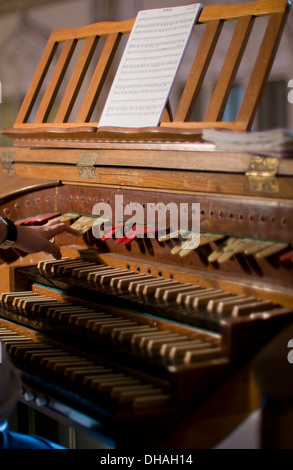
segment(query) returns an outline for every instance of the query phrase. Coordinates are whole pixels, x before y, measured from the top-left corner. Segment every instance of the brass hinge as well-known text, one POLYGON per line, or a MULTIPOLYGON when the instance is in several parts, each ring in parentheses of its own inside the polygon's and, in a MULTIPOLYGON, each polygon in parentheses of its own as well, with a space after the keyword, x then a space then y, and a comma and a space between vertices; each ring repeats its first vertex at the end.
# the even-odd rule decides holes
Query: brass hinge
POLYGON ((278 171, 279 167, 279 159, 271 157, 252 156, 251 158, 249 167, 246 173, 247 178, 248 176, 249 187, 251 191, 256 192, 271 193, 275 193, 279 192, 279 187, 276 175, 278 171))
POLYGON ((96 177, 96 171, 95 166, 98 155, 95 151, 95 153, 87 152, 85 152, 80 154, 78 163, 77 164, 79 170, 79 174, 80 178, 85 179, 92 179, 96 177))
POLYGON ((5 150, 1 152, 1 164, 3 173, 14 173, 15 171, 14 167, 15 155, 15 151, 5 150))

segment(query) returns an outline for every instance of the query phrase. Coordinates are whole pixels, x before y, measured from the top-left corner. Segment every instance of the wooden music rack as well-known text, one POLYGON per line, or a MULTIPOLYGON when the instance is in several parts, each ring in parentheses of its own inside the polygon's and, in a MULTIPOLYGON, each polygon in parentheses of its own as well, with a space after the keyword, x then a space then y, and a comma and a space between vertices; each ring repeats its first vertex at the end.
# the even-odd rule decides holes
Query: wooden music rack
POLYGON ((154 128, 135 129, 131 128, 99 128, 99 118, 95 111, 97 103, 102 100, 104 88, 113 79, 109 72, 112 63, 116 58, 120 41, 130 33, 135 20, 134 18, 127 21, 98 23, 79 28, 55 30, 50 37, 13 127, 2 131, 4 135, 14 138, 16 145, 28 145, 31 139, 51 141, 66 141, 66 146, 74 145, 74 140, 79 139, 95 141, 112 139, 129 140, 199 140, 202 128, 225 128, 246 131, 250 129, 263 93, 275 55, 289 9, 289 2, 285 0, 259 0, 255 2, 239 5, 211 5, 203 8, 195 28, 203 24, 205 29, 187 79, 172 118, 167 105, 165 109, 160 125, 154 128), (234 122, 226 122, 222 120, 226 104, 249 39, 254 23, 264 16, 269 19, 244 95, 237 117, 234 122), (235 22, 235 28, 220 72, 202 122, 193 122, 190 118, 218 43, 221 38, 221 31, 225 22, 235 22), (93 70, 85 95, 73 120, 71 116, 74 105, 79 102, 82 85, 89 70, 93 70), (57 96, 62 85, 65 90, 58 104, 57 96), (71 65, 73 69, 65 84, 66 73, 71 65), (52 73, 44 90, 44 84, 50 69, 52 73), (73 64, 74 53, 80 48, 75 64, 73 64), (99 54, 94 53, 102 42, 99 54))

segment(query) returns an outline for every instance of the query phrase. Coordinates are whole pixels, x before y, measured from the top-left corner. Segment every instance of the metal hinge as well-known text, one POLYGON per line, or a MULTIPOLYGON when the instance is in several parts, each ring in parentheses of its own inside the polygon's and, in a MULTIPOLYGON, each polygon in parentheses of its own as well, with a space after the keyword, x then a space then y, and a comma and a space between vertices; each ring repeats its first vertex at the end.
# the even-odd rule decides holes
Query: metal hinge
POLYGON ((15 151, 5 150, 1 152, 1 160, 2 172, 5 173, 14 173, 15 171, 14 167, 15 155, 15 151))
POLYGON ((79 174, 80 178, 85 179, 92 179, 96 177, 96 171, 95 166, 98 155, 99 154, 95 153, 85 152, 80 154, 79 160, 77 164, 79 170, 79 174))
POLYGON ((278 171, 279 167, 279 159, 271 157, 252 156, 251 158, 249 167, 246 173, 247 178, 248 176, 249 186, 250 190, 256 192, 271 193, 275 193, 279 192, 279 187, 276 175, 278 171))

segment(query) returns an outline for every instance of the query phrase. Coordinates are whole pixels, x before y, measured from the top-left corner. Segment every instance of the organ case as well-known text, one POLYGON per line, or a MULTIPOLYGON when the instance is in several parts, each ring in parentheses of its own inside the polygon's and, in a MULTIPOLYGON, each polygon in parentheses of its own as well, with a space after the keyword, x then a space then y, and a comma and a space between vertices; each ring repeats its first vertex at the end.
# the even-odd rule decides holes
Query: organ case
MULTIPOLYGON (((10 250, 1 266, 4 275, 10 267, 10 287, 2 286, 1 311, 1 335, 17 365, 23 370, 24 398, 34 394, 31 405, 52 416, 78 426, 83 425, 96 435, 112 439, 112 445, 123 447, 129 444, 194 448, 213 447, 259 405, 259 393, 251 377, 250 363, 257 351, 292 320, 292 248, 290 239, 292 200, 292 158, 273 159, 243 152, 222 152, 210 143, 201 141, 199 126, 165 120, 157 129, 98 129, 88 122, 77 124, 37 122, 33 124, 19 122, 33 93, 30 89, 14 128, 3 131, 16 139, 14 147, 3 149, 1 154, 3 191, 1 202, 2 213, 23 224, 38 224, 56 217, 66 217, 66 223, 79 224, 80 236, 63 234, 56 237, 64 258, 60 264, 44 254, 28 255, 10 250), (149 226, 145 219, 141 230, 153 230, 153 237, 133 237, 131 231, 121 233, 105 232, 105 238, 97 239, 90 230, 99 218, 92 211, 97 203, 107 204, 115 215, 117 195, 122 208, 152 205, 157 213, 164 212, 168 204, 183 205, 190 221, 199 204, 200 243, 197 248, 195 241, 185 251, 183 238, 162 236, 159 226, 149 226)), ((280 12, 274 12, 269 28, 280 32, 280 12)), ((234 127, 216 120, 201 127, 234 127)), ((210 12, 214 22, 214 10, 206 6, 200 19, 210 12)), ((249 127, 251 115, 245 124, 236 123, 236 129, 249 127)), ((263 2, 255 2, 244 11, 246 20, 251 8, 263 2)), ((278 2, 278 8, 284 8, 285 2, 278 2)), ((71 41, 70 34, 65 31, 66 40, 71 41)))

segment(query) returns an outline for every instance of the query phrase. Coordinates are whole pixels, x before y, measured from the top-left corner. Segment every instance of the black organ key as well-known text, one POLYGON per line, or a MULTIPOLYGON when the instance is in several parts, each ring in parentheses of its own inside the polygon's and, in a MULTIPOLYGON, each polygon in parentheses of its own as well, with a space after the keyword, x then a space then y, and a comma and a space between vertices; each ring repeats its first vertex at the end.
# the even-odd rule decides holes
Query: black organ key
POLYGON ((92 267, 93 265, 93 263, 85 263, 84 261, 80 261, 73 264, 67 264, 63 266, 60 267, 58 272, 61 274, 65 275, 68 274, 73 275, 73 271, 79 269, 79 268, 92 267))
POLYGON ((122 270, 118 268, 106 268, 99 271, 91 273, 88 276, 88 280, 89 280, 95 283, 100 283, 102 276, 107 276, 111 278, 111 274, 113 276, 116 274, 121 274, 121 272, 122 270))
POLYGON ((96 265, 91 265, 93 266, 73 268, 72 273, 71 273, 73 277, 79 279, 83 279, 87 278, 88 275, 93 272, 97 272, 100 269, 104 269, 107 267, 104 265, 100 265, 102 266, 96 265))
POLYGON ((113 268, 109 266, 103 266, 99 267, 99 266, 94 269, 88 272, 87 275, 87 281, 94 283, 95 281, 95 275, 101 273, 105 273, 105 274, 110 272, 113 271, 114 268, 113 268))
POLYGON ((158 280, 157 283, 152 283, 150 286, 146 285, 144 287, 142 291, 143 295, 147 295, 154 292, 154 296, 156 297, 160 297, 159 296, 162 291, 160 289, 176 285, 179 285, 179 282, 175 281, 171 281, 167 280, 164 281, 158 280))
POLYGON ((171 349, 176 348, 181 348, 187 346, 191 348, 193 346, 202 344, 202 340, 200 339, 195 339, 187 341, 183 339, 182 340, 176 341, 170 343, 168 342, 163 344, 160 349, 160 355, 163 356, 168 356, 169 354, 171 349))
POLYGON ((219 290, 211 293, 207 293, 206 295, 199 296, 194 298, 192 302, 192 306, 196 308, 202 307, 203 306, 207 306, 208 302, 212 299, 217 299, 223 297, 228 294, 226 294, 222 293, 224 292, 219 290))
POLYGON ((121 270, 120 272, 112 273, 107 273, 100 276, 99 281, 102 284, 110 284, 113 279, 117 278, 121 278, 121 275, 125 274, 125 275, 129 274, 129 271, 127 270, 121 270))
POLYGON ((248 315, 252 313, 259 312, 263 312, 271 309, 275 306, 273 302, 269 301, 255 301, 257 302, 253 302, 242 305, 238 305, 234 306, 232 312, 232 316, 235 317, 243 315, 248 315))
POLYGON ((178 284, 174 284, 173 287, 171 284, 170 287, 164 290, 162 296, 162 300, 166 301, 175 300, 178 295, 179 294, 183 292, 188 291, 195 288, 196 287, 191 284, 180 284, 178 287, 178 284))
POLYGON ((76 326, 85 326, 89 320, 98 320, 103 318, 107 318, 107 314, 103 313, 99 313, 94 311, 90 312, 80 313, 74 313, 70 315, 69 319, 69 323, 71 323, 75 325, 76 326))
POLYGON ((123 277, 119 278, 115 278, 111 281, 110 285, 117 288, 118 289, 128 288, 130 282, 134 281, 135 280, 145 280, 150 279, 153 277, 151 275, 137 274, 138 273, 132 274, 131 275, 130 271, 128 276, 126 275, 123 277))
POLYGON ((67 367, 65 371, 64 375, 75 381, 79 381, 83 380, 84 377, 89 375, 90 374, 101 373, 102 371, 105 372, 105 368, 103 366, 99 366, 93 365, 94 366, 89 365, 83 366, 85 365, 81 365, 79 366, 67 367))
POLYGON ((203 342, 197 343, 189 342, 189 344, 187 343, 183 345, 183 344, 174 345, 174 346, 170 348, 168 355, 171 359, 174 359, 186 355, 186 352, 192 352, 196 351, 203 350, 211 349, 213 345, 209 342, 203 342))
POLYGON ((208 303, 207 306, 207 310, 213 312, 217 312, 218 307, 222 301, 222 303, 230 302, 232 303, 233 301, 236 302, 246 297, 244 296, 238 296, 234 294, 227 293, 224 297, 220 297, 211 299, 208 303))
POLYGON ((184 290, 184 289, 180 291, 177 295, 176 299, 176 303, 180 305, 184 305, 185 301, 185 300, 188 296, 193 294, 195 295, 199 293, 199 292, 206 291, 206 289, 204 289, 200 286, 194 286, 189 289, 184 290))
POLYGON ((194 302, 201 298, 201 297, 206 298, 214 293, 219 293, 220 291, 210 288, 206 288, 208 289, 203 289, 200 291, 196 293, 192 293, 186 294, 184 301, 184 304, 187 306, 193 306, 194 302))
POLYGON ((99 334, 107 334, 107 333, 112 331, 112 329, 116 326, 130 325, 135 325, 135 323, 128 320, 122 318, 120 319, 112 318, 114 319, 103 320, 105 319, 94 321, 91 329, 95 332, 99 332, 99 334))
POLYGON ((154 386, 150 384, 145 384, 139 383, 141 384, 133 384, 125 386, 114 386, 111 391, 111 397, 115 398, 121 402, 132 401, 136 396, 148 394, 152 394, 162 392, 162 390, 154 388, 154 386))
POLYGON ((151 331, 151 327, 148 325, 138 325, 138 324, 134 326, 126 326, 116 327, 112 330, 111 335, 111 336, 114 340, 117 339, 119 343, 120 342, 128 342, 135 333, 146 332, 147 332, 151 331))

